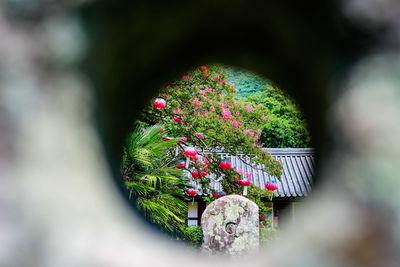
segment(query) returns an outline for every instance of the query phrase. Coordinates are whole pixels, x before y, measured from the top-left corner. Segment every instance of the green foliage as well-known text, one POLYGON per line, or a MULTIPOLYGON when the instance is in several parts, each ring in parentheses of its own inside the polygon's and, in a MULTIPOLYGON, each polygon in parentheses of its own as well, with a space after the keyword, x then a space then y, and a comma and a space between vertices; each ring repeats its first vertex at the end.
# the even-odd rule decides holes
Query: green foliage
POLYGON ((254 104, 261 104, 268 109, 268 113, 269 121, 262 126, 263 131, 260 137, 260 141, 264 143, 264 147, 279 148, 295 148, 308 147, 310 144, 310 136, 304 119, 299 109, 289 95, 278 89, 271 81, 251 72, 236 68, 223 65, 221 68, 226 71, 228 80, 233 83, 238 91, 233 98, 239 100, 246 105, 249 103, 254 104))
POLYGON ((227 72, 227 77, 229 81, 233 83, 238 91, 235 95, 234 98, 237 100, 243 99, 254 94, 259 93, 265 90, 266 84, 270 84, 270 82, 258 75, 248 71, 223 65, 221 68, 227 72))
POLYGON ((259 214, 262 215, 267 216, 268 211, 272 210, 264 204, 265 199, 269 199, 271 200, 274 195, 274 193, 270 191, 261 189, 257 186, 251 184, 248 189, 248 192, 247 197, 251 200, 255 202, 259 208, 259 214))
POLYGON ((306 123, 302 114, 289 96, 271 84, 267 84, 266 88, 263 92, 250 96, 243 100, 247 103, 257 104, 261 104, 269 110, 268 121, 263 125, 263 129, 261 135, 260 140, 264 145, 265 147, 282 148, 289 148, 287 147, 295 148, 308 147, 310 143, 310 135, 307 129, 306 123))
MULTIPOLYGON (((187 147, 196 147, 199 159, 190 158, 189 166, 185 166, 185 171, 201 174, 191 182, 202 189, 202 198, 208 203, 225 194, 243 194, 243 188, 238 181, 246 176, 249 180, 252 174, 233 169, 222 170, 220 166, 221 159, 216 152, 222 151, 239 157, 244 163, 280 178, 282 165, 262 149, 262 141, 269 147, 300 147, 308 145, 309 137, 302 116, 290 98, 267 81, 254 74, 222 66, 213 65, 193 70, 179 80, 165 85, 157 97, 166 101, 165 108, 154 108, 151 102, 143 112, 141 120, 138 124, 143 127, 156 124, 164 124, 162 140, 156 143, 143 136, 132 136, 129 142, 145 146, 133 149, 128 146, 123 161, 130 166, 130 177, 139 177, 140 183, 134 180, 126 185, 137 198, 153 194, 160 195, 157 199, 152 199, 152 205, 145 199, 136 203, 150 216, 151 212, 159 213, 158 218, 150 219, 162 225, 161 218, 181 223, 183 212, 175 215, 175 210, 171 209, 174 201, 164 196, 167 192, 177 198, 176 192, 183 192, 168 185, 169 181, 174 182, 178 175, 169 169, 178 160, 188 160, 184 152, 187 147), (210 173, 219 177, 223 192, 216 192, 210 189, 210 173), (153 167, 152 174, 143 175, 143 170, 153 167), (160 185, 167 190, 159 194, 160 187, 156 185, 160 185), (242 156, 250 154, 250 161, 242 156), (248 97, 238 102, 234 99, 248 97), (239 88, 242 95, 236 96, 239 88), (160 206, 169 208, 163 211, 160 206)), ((263 190, 251 184, 246 197, 254 201, 260 208, 260 215, 266 215, 270 209, 263 204, 262 200, 270 199, 276 195, 273 191, 263 190)), ((194 234, 194 230, 183 229, 181 225, 174 225, 187 235, 194 234)), ((157 127, 157 138, 161 136, 158 132, 162 129, 157 127)), ((162 226, 171 231, 167 226, 162 226)))
POLYGON ((201 245, 203 241, 203 234, 202 229, 200 226, 196 226, 192 225, 191 226, 187 226, 183 227, 183 230, 184 236, 182 239, 192 246, 196 248, 199 248, 201 245))
MULTIPOLYGON (((177 147, 180 151, 175 160, 187 160, 183 153, 186 145, 197 147, 198 153, 207 163, 199 161, 191 163, 187 171, 195 171, 214 174, 222 178, 220 181, 226 194, 241 193, 244 189, 236 182, 245 174, 231 169, 223 171, 219 165, 221 159, 214 152, 222 150, 232 155, 236 155, 240 158, 244 155, 252 155, 250 164, 246 159, 242 161, 249 165, 263 164, 262 169, 279 178, 281 174, 281 164, 261 149, 261 145, 259 141, 261 130, 257 127, 264 124, 267 113, 266 108, 261 105, 239 104, 233 99, 236 91, 232 83, 226 81, 226 73, 218 66, 203 67, 192 71, 180 80, 167 85, 162 89, 158 97, 166 100, 166 107, 160 110, 155 108, 151 105, 143 112, 142 125, 160 123, 165 124, 165 133, 174 137, 186 137, 188 142, 180 142, 177 147), (173 119, 179 118, 182 122, 177 122, 173 119), (198 137, 200 132, 202 136, 198 137)), ((198 178, 197 182, 203 189, 203 196, 209 200, 213 200, 212 193, 208 191, 210 179, 205 175, 198 178)))
POLYGON ((136 128, 128 138, 124 151, 123 159, 121 169, 122 174, 125 180, 125 184, 136 207, 143 215, 146 221, 159 227, 164 231, 172 235, 179 235, 183 234, 179 230, 184 225, 187 209, 187 203, 182 191, 186 188, 187 180, 185 179, 181 170, 175 168, 173 160, 173 150, 177 144, 178 140, 172 139, 165 142, 159 132, 162 127, 159 124, 145 129, 136 128))
POLYGON ((267 229, 268 227, 264 228, 260 228, 259 231, 260 241, 260 245, 263 246, 267 245, 272 241, 276 240, 277 237, 279 232, 278 230, 273 230, 267 229))

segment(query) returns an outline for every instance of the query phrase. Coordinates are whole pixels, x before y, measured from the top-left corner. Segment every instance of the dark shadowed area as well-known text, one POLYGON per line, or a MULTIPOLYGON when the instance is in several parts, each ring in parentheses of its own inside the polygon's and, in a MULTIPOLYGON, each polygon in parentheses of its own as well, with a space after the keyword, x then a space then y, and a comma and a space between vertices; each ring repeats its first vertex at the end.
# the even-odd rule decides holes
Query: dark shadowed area
POLYGON ((400 113, 399 76, 400 5, 395 1, 313 1, 302 2, 264 1, 125 1, 6 1, 0 3, 0 59, 0 178, 0 200, 2 213, 0 221, 0 266, 143 266, 167 266, 223 264, 264 266, 267 258, 270 266, 396 266, 400 244, 399 222, 400 214, 398 163, 400 152, 398 117, 400 113), (119 169, 121 151, 126 135, 148 101, 164 83, 177 79, 191 67, 217 62, 250 70, 274 80, 295 99, 305 113, 319 160, 315 178, 315 195, 306 205, 295 225, 288 226, 281 238, 259 256, 232 261, 225 258, 212 259, 200 256, 160 238, 139 219, 125 200, 119 169))

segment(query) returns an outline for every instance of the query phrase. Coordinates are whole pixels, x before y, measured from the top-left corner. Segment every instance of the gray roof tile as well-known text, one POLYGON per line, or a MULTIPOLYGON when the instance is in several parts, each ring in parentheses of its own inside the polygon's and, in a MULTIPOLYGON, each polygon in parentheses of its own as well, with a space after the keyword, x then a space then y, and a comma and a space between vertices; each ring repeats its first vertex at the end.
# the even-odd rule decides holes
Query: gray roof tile
MULTIPOLYGON (((235 156, 228 155, 227 153, 218 153, 223 158, 231 161, 233 167, 241 169, 245 172, 253 172, 252 183, 261 188, 264 189, 267 182, 275 182, 278 186, 277 192, 277 197, 283 198, 304 197, 308 196, 310 194, 312 186, 312 178, 314 174, 314 149, 310 148, 270 148, 265 150, 270 153, 273 158, 281 162, 283 167, 282 172, 281 181, 275 177, 273 177, 267 173, 253 168, 245 164, 235 156)), ((221 185, 217 182, 211 184, 214 190, 221 190, 221 185)))

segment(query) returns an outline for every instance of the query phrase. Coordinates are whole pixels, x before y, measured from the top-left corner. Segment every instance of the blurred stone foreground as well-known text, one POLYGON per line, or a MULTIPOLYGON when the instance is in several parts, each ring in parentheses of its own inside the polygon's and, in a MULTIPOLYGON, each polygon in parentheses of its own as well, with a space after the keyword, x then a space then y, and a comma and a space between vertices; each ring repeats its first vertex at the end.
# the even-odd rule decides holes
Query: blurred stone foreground
POLYGON ((288 225, 276 242, 249 257, 232 261, 227 258, 204 258, 184 247, 168 241, 142 224, 123 199, 113 179, 99 135, 93 122, 94 98, 92 81, 78 69, 78 63, 90 48, 85 34, 73 12, 80 5, 59 1, 9 1, 0 4, 0 248, 0 266, 179 266, 273 266, 398 266, 398 251, 400 247, 400 121, 400 58, 398 53, 399 29, 399 7, 396 1, 350 1, 342 8, 351 18, 367 27, 375 28, 383 23, 391 25, 390 52, 384 46, 360 61, 347 73, 348 79, 339 97, 329 102, 329 115, 326 126, 333 136, 328 151, 321 159, 319 175, 321 183, 294 224, 288 225))

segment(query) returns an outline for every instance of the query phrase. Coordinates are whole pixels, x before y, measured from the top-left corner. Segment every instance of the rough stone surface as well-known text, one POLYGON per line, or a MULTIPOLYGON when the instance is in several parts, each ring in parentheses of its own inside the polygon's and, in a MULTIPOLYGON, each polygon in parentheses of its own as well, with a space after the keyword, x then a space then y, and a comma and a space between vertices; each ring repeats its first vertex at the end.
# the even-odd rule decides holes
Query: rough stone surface
POLYGON ((259 218, 258 214, 259 210, 258 206, 253 202, 244 197, 236 195, 230 195, 218 199, 210 204, 203 213, 202 220, 202 228, 204 236, 204 241, 202 247, 202 251, 211 254, 241 255, 250 252, 257 252, 259 247, 259 218))

